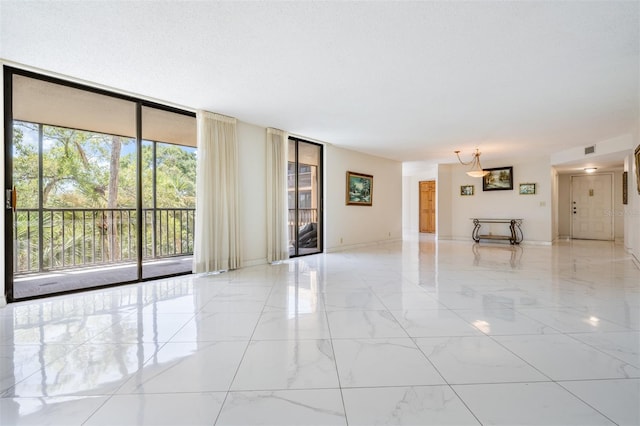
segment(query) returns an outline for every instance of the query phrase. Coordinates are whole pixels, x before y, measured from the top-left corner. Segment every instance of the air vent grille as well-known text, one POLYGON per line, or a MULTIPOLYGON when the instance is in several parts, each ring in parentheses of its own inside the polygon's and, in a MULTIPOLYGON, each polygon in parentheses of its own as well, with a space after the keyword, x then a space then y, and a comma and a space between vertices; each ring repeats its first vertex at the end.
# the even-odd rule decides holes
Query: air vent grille
POLYGON ((584 150, 584 154, 586 155, 595 153, 595 144, 594 146, 590 146, 585 148, 584 150))

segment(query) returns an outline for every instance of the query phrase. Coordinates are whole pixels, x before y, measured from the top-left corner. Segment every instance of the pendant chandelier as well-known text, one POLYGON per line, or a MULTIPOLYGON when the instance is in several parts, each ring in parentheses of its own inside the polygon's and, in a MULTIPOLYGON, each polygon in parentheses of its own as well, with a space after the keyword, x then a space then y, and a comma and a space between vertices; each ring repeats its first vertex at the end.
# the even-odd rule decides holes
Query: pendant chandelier
POLYGON ((471 165, 471 169, 465 173, 470 176, 480 178, 490 173, 482 169, 480 161, 480 157, 481 153, 479 151, 477 147, 476 150, 471 161, 467 162, 463 162, 460 158, 459 153, 462 152, 458 150, 454 151, 459 161, 463 165, 471 165))

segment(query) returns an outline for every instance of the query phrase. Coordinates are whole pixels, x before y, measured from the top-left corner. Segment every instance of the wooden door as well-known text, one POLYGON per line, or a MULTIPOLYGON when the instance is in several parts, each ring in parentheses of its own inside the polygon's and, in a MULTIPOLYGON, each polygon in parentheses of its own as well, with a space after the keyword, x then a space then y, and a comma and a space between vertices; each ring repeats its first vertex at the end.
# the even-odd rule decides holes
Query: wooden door
POLYGON ((572 176, 571 182, 572 200, 571 206, 572 226, 572 238, 581 239, 608 240, 613 240, 612 205, 612 176, 606 174, 596 175, 572 176))
POLYGON ((436 188, 435 181, 424 181, 419 183, 420 187, 420 203, 419 226, 420 232, 429 233, 435 233, 436 226, 436 188))

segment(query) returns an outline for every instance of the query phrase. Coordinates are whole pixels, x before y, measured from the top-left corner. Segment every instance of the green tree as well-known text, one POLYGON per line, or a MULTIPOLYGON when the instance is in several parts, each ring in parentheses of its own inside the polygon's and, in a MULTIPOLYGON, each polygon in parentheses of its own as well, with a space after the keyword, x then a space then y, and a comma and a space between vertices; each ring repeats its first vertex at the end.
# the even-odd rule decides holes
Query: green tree
MULTIPOLYGON (((38 133, 42 132, 43 147, 42 152, 42 200, 44 208, 109 209, 106 214, 91 215, 92 224, 89 229, 68 229, 63 240, 62 233, 79 214, 74 212, 42 217, 48 246, 65 247, 62 255, 59 248, 49 256, 49 266, 53 267, 65 260, 65 264, 71 263, 77 254, 79 244, 86 247, 88 240, 98 233, 99 237, 95 249, 97 258, 113 261, 134 256, 134 246, 127 248, 131 253, 119 253, 120 244, 118 226, 131 218, 126 214, 121 218, 122 208, 132 208, 136 205, 137 193, 137 159, 134 139, 88 131, 16 121, 14 125, 13 156, 13 171, 14 181, 19 193, 19 208, 37 208, 39 197, 39 172, 38 133), (73 233, 81 240, 73 242, 68 239, 73 233)), ((144 141, 142 147, 143 207, 152 207, 153 193, 153 173, 156 172, 156 206, 176 208, 195 206, 195 186, 196 158, 195 149, 156 142, 156 162, 153 161, 153 142, 144 141)), ((170 221, 170 234, 175 229, 182 229, 183 221, 194 220, 181 214, 174 214, 164 222, 170 221)), ((18 233, 36 232, 33 223, 28 224, 25 216, 18 225, 18 233)), ((179 239, 178 246, 183 244, 182 235, 169 235, 166 231, 164 236, 179 239)), ((38 222, 35 213, 28 220, 38 222)), ((167 241, 167 247, 177 245, 172 241, 167 241)), ((29 255, 31 264, 34 256, 29 255)))

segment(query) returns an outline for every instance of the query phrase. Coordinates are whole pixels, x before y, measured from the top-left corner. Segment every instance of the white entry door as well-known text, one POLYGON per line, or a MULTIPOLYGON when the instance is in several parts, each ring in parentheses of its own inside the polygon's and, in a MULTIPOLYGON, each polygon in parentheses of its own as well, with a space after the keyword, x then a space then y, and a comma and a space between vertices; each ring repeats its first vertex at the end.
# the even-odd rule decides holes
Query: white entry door
POLYGON ((572 200, 571 204, 572 228, 572 238, 579 239, 613 240, 613 224, 612 175, 603 174, 595 175, 572 176, 571 181, 572 200))

